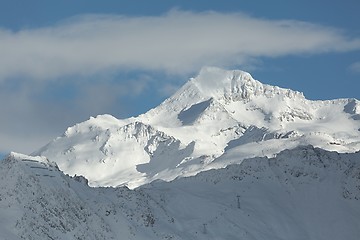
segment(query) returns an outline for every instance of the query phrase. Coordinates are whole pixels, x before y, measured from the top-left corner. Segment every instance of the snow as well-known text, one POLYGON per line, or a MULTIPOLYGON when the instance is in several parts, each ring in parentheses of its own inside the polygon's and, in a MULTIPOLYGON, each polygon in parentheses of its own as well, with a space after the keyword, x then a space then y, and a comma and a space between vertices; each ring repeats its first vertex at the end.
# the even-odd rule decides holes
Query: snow
POLYGON ((86 176, 91 186, 126 186, 134 188, 158 179, 170 181, 177 177, 194 175, 204 170, 225 167, 230 163, 240 163, 246 158, 260 156, 274 156, 282 150, 308 144, 325 149, 341 152, 354 152, 360 150, 360 109, 359 101, 355 99, 341 99, 321 101, 311 101, 306 99, 302 93, 292 90, 264 84, 252 78, 251 74, 238 70, 227 70, 211 67, 204 67, 196 77, 192 78, 172 96, 153 109, 139 116, 120 120, 108 115, 97 116, 67 129, 63 136, 57 138, 32 155, 46 156, 50 161, 56 162, 61 170, 72 176, 76 174, 86 176))
POLYGON ((360 107, 357 99, 341 99, 321 101, 309 101, 300 92, 263 84, 244 71, 208 67, 202 69, 197 77, 191 79, 172 96, 155 108, 139 116, 121 120, 109 115, 100 115, 68 128, 65 133, 29 156, 11 152, 0 164, 0 239, 45 239, 165 239, 246 239, 250 240, 301 239, 331 240, 339 239, 358 240, 360 235, 360 107))
POLYGON ((96 188, 87 186, 84 178, 79 176, 72 178, 62 173, 54 163, 49 163, 46 159, 13 153, 0 163, 1 186, 0 191, 0 238, 9 240, 22 239, 147 239, 250 239, 266 240, 285 239, 310 239, 325 240, 340 239, 357 240, 360 235, 360 152, 352 153, 343 153, 331 152, 309 146, 304 146, 280 152, 275 158, 260 157, 243 160, 241 164, 230 165, 225 168, 201 172, 195 176, 177 179, 171 182, 166 182, 159 180, 132 190, 125 187, 111 188, 96 188))

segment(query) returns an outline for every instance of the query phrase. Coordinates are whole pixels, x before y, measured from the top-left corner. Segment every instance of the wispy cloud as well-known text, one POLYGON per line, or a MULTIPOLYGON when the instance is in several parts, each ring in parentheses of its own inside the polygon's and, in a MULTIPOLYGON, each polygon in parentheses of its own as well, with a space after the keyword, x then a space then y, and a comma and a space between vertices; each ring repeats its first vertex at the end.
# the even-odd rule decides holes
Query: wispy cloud
POLYGON ((213 12, 205 12, 199 13, 179 11, 171 11, 164 15, 155 17, 132 17, 109 15, 87 15, 66 20, 55 26, 36 29, 26 29, 15 32, 4 29, 0 31, 0 79, 5 79, 12 76, 24 76, 36 79, 47 79, 60 77, 66 75, 90 75, 98 72, 110 70, 133 69, 158 70, 171 73, 190 72, 198 69, 204 65, 226 65, 246 64, 248 59, 263 57, 275 57, 293 54, 333 52, 360 49, 360 39, 349 38, 339 30, 309 23, 289 20, 279 21, 255 18, 241 13, 228 14, 213 12))
POLYGON ((360 74, 360 61, 352 63, 349 67, 349 69, 351 72, 358 73, 360 74))

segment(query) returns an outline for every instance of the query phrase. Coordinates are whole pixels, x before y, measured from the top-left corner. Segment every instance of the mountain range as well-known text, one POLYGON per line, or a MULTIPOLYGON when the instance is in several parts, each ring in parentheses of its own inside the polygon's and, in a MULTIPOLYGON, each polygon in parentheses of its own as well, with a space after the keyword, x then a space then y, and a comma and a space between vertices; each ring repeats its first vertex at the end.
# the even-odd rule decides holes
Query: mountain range
POLYGON ((0 162, 0 239, 8 240, 29 239, 43 240, 52 239, 97 239, 171 240, 186 239, 231 239, 260 240, 301 239, 326 240, 339 239, 358 240, 360 234, 360 103, 357 99, 309 100, 300 92, 264 84, 252 78, 251 74, 238 70, 225 70, 207 66, 195 77, 191 79, 172 96, 156 107, 141 115, 126 119, 118 119, 110 115, 100 115, 68 128, 65 133, 29 156, 18 153, 12 153, 0 162))
POLYGON ((249 73, 237 70, 230 71, 211 67, 206 67, 201 70, 197 77, 191 79, 172 96, 155 108, 139 116, 121 120, 109 115, 101 115, 68 128, 62 136, 32 154, 45 156, 51 161, 56 162, 60 169, 70 175, 81 175, 87 178, 91 186, 126 186, 134 188, 158 179, 169 181, 179 177, 195 175, 201 171, 226 167, 229 164, 240 163, 244 159, 259 156, 274 156, 282 150, 309 144, 323 149, 341 152, 354 152, 360 149, 360 102, 355 99, 342 99, 322 101, 307 100, 302 93, 265 84, 253 79, 249 73))

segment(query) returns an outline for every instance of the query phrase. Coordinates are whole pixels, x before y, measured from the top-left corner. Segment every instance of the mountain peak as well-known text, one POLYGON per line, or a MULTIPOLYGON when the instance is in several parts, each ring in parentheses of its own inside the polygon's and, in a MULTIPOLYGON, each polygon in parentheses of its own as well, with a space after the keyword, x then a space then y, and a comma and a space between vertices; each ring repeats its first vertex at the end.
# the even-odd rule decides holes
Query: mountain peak
POLYGON ((204 67, 197 76, 191 79, 172 96, 158 106, 139 116, 120 120, 108 115, 98 116, 69 128, 63 136, 56 139, 35 153, 47 157, 51 161, 56 161, 60 169, 71 175, 79 174, 84 175, 92 186, 113 186, 126 185, 132 188, 157 179, 170 180, 180 176, 190 176, 207 169, 224 167, 230 163, 240 163, 243 159, 259 156, 273 156, 282 150, 302 145, 312 145, 326 149, 342 152, 352 152, 360 149, 360 109, 358 101, 353 99, 326 101, 316 101, 306 100, 302 93, 295 91, 261 83, 253 78, 249 73, 238 70, 227 70, 211 67, 204 67))
POLYGON ((263 96, 269 98, 276 96, 291 98, 298 98, 303 99, 304 97, 302 93, 288 89, 284 89, 276 86, 272 86, 264 84, 256 80, 247 72, 239 70, 226 70, 214 67, 203 67, 197 77, 191 79, 190 82, 196 86, 203 94, 218 100, 232 101, 249 100, 255 97, 259 97, 263 96))

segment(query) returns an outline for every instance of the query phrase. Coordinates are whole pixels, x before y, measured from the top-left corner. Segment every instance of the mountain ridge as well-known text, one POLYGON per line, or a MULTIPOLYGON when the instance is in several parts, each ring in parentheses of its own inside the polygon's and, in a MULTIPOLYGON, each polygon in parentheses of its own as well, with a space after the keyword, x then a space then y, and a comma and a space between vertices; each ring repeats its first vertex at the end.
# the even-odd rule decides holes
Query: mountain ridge
POLYGON ((259 156, 273 156, 285 149, 309 144, 329 150, 335 150, 341 152, 354 152, 360 149, 360 105, 357 99, 344 99, 321 101, 307 100, 302 93, 288 89, 263 84, 252 78, 250 74, 239 70, 226 70, 210 67, 202 69, 197 77, 191 79, 173 95, 158 106, 139 116, 120 120, 108 115, 99 116, 69 128, 64 135, 56 139, 38 151, 33 155, 43 155, 56 162, 63 171, 72 175, 77 174, 84 175, 92 186, 115 186, 124 185, 134 188, 157 179, 169 181, 181 176, 190 176, 211 168, 224 168, 234 158, 238 164, 244 159, 259 156), (235 156, 226 159, 223 156, 235 156))
POLYGON ((360 228, 359 222, 360 212, 360 152, 350 153, 331 152, 311 146, 300 146, 293 149, 281 151, 275 158, 259 157, 244 160, 241 164, 228 165, 226 168, 203 171, 192 177, 176 179, 170 182, 158 181, 143 185, 133 190, 123 187, 112 188, 106 187, 89 188, 85 179, 79 176, 71 177, 60 171, 55 164, 42 157, 34 157, 13 153, 0 163, 0 177, 2 185, 0 189, 0 238, 9 240, 26 239, 89 239, 93 240, 122 238, 138 240, 163 239, 199 239, 264 239, 315 239, 319 240, 346 239, 353 240, 358 239, 360 228))

